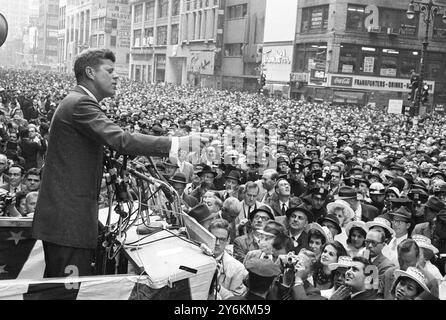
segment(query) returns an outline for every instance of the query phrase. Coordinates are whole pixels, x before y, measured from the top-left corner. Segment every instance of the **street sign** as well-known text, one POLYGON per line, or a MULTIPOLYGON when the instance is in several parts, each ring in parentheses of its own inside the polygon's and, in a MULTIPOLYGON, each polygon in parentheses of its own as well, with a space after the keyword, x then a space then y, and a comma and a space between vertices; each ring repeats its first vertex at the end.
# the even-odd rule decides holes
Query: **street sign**
POLYGON ((0 47, 3 45, 6 40, 8 33, 8 24, 6 19, 0 12, 0 47))

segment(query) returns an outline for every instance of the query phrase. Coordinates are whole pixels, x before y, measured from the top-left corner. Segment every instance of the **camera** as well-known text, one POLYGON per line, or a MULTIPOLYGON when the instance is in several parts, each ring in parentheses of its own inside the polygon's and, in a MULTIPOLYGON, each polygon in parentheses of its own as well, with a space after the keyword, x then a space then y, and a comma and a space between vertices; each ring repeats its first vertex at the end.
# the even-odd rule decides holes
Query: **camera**
POLYGON ((284 269, 294 269, 297 262, 297 256, 292 252, 289 253, 285 255, 279 255, 279 257, 281 264, 284 269))

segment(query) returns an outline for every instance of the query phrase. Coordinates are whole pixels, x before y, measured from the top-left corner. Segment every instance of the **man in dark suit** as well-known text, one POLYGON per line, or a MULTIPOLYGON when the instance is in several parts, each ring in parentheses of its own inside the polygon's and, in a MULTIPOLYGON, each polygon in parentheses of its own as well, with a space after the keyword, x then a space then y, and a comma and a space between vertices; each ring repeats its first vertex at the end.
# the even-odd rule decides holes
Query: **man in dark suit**
POLYGON ((269 199, 268 203, 274 211, 275 216, 284 216, 286 212, 289 208, 296 207, 300 205, 302 201, 296 197, 291 197, 291 188, 290 184, 287 180, 282 178, 277 181, 275 188, 275 192, 274 196, 269 199))
POLYGON ((346 272, 345 277, 345 283, 338 288, 333 294, 330 300, 375 300, 378 298, 377 293, 377 289, 368 288, 366 285, 368 274, 367 270, 370 265, 369 261, 363 257, 354 257, 349 268, 346 272))
POLYGON ((381 283, 385 272, 390 268, 395 266, 388 258, 383 255, 382 251, 385 245, 386 235, 379 230, 373 229, 367 233, 365 242, 366 248, 369 252, 369 257, 372 264, 377 267, 378 271, 379 281, 381 283))
POLYGON ((340 188, 337 199, 346 200, 355 213, 357 220, 361 220, 365 222, 371 221, 380 214, 376 207, 362 203, 358 200, 358 196, 356 190, 351 187, 345 186, 340 188))
POLYGON ((99 105, 100 101, 115 94, 118 77, 115 71, 115 55, 109 49, 91 49, 83 52, 77 57, 74 66, 77 85, 60 104, 53 117, 50 130, 48 151, 33 223, 32 236, 43 241, 46 267, 44 277, 63 277, 74 271, 80 276, 90 275, 92 259, 98 240, 98 201, 103 171, 103 147, 109 146, 121 154, 153 156, 175 156, 180 148, 189 149, 189 143, 200 145, 201 140, 199 135, 178 138, 174 137, 156 137, 135 133, 126 132, 108 118, 99 105))

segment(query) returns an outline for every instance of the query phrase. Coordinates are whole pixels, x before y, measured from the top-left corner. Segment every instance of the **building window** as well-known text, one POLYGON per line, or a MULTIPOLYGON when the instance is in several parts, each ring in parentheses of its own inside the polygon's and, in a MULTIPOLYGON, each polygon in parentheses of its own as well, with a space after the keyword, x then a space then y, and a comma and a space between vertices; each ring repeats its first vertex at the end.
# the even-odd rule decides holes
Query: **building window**
POLYGON ((91 38, 91 47, 97 47, 97 43, 98 37, 97 35, 92 35, 91 38))
POLYGON ((320 62, 325 63, 326 57, 327 43, 320 42, 322 43, 312 43, 300 44, 296 46, 294 63, 293 70, 296 70, 296 72, 308 72, 310 69, 309 62, 311 58, 315 62, 320 62))
POLYGON ((247 13, 248 7, 247 3, 243 4, 242 4, 230 6, 227 7, 227 19, 233 19, 242 18, 246 17, 247 13))
POLYGON ((167 45, 167 26, 161 26, 157 28, 157 45, 167 45))
POLYGON ((433 38, 437 40, 444 41, 446 40, 446 25, 442 20, 443 14, 439 14, 438 16, 437 14, 434 20, 433 33, 433 38))
POLYGON ((98 40, 98 46, 100 47, 104 46, 105 42, 104 41, 104 34, 100 34, 98 40))
POLYGON ((134 30, 134 39, 133 46, 136 47, 140 47, 141 45, 141 37, 142 33, 141 29, 136 29, 138 30, 134 30))
POLYGON ((118 24, 118 20, 116 19, 112 19, 111 22, 112 29, 117 29, 118 24))
POLYGON ((366 15, 365 14, 365 6, 355 5, 351 5, 349 4, 347 9, 347 13, 346 30, 351 31, 365 31, 365 25, 364 23, 366 15))
POLYGON ((234 44, 225 44, 224 49, 224 56, 227 57, 237 57, 242 56, 242 50, 243 44, 241 43, 238 43, 234 44))
POLYGON ((399 34, 407 36, 417 36, 418 32, 419 19, 419 15, 416 15, 414 19, 410 20, 407 18, 405 10, 400 10, 381 7, 379 9, 379 23, 382 28, 384 32, 390 32, 395 34, 399 34))
POLYGON ((142 22, 143 6, 143 4, 139 4, 134 6, 134 23, 137 23, 142 22))
POLYGON ((301 31, 302 33, 311 32, 317 32, 327 30, 328 24, 328 11, 329 5, 324 6, 310 7, 302 9, 302 20, 301 31))
POLYGON ((168 17, 168 0, 158 0, 158 18, 168 17))
POLYGON ((116 47, 116 41, 117 37, 115 36, 111 36, 110 39, 110 46, 112 47, 116 47))
POLYGON ((154 41, 153 34, 153 28, 145 28, 144 31, 143 46, 149 46, 154 44, 153 39, 154 41))
POLYGON ((171 44, 174 45, 178 44, 179 38, 179 25, 177 24, 171 26, 171 44))
POLYGON ((145 16, 145 21, 149 21, 154 20, 154 19, 155 1, 150 1, 145 3, 146 7, 145 16))
POLYGON ((341 45, 340 55, 339 68, 339 72, 344 73, 354 73, 358 72, 358 65, 359 47, 357 46, 341 45))
POLYGON ((94 33, 97 31, 98 19, 92 19, 91 26, 91 32, 94 33))
POLYGON ((180 0, 172 0, 172 16, 176 16, 180 14, 180 0))
POLYGON ((98 19, 98 31, 103 31, 105 28, 105 17, 98 19))
POLYGON ((380 76, 391 77, 396 77, 397 75, 398 64, 398 60, 400 52, 397 50, 384 48, 383 50, 382 48, 382 54, 380 66, 380 76))

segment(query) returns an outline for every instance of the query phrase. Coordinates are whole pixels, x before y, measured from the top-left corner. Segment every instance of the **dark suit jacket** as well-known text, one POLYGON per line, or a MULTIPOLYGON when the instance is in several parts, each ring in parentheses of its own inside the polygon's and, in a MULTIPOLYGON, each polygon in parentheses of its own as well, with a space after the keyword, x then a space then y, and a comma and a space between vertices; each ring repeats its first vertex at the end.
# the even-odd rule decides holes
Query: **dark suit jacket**
POLYGON ((381 253, 373 262, 372 264, 376 266, 378 268, 379 280, 380 284, 383 281, 384 273, 389 269, 395 266, 394 265, 388 258, 387 258, 381 253))
POLYGON ((182 199, 189 208, 192 208, 199 204, 199 202, 195 197, 188 195, 184 193, 183 194, 182 199))
MULTIPOLYGON (((268 203, 273 210, 276 217, 277 216, 282 216, 282 209, 279 200, 278 196, 276 195, 269 200, 268 203)), ((289 203, 289 207, 288 208, 296 207, 300 205, 302 202, 299 198, 295 197, 290 197, 289 203)))
POLYGON ((368 289, 370 290, 366 290, 356 295, 357 296, 347 298, 347 300, 376 300, 378 297, 377 290, 373 289, 368 289))
POLYGON ((366 205, 368 204, 361 203, 362 211, 362 218, 361 220, 365 222, 372 221, 373 219, 379 215, 379 210, 375 207, 371 205, 366 205))
POLYGON ((78 86, 60 103, 55 113, 50 127, 48 151, 35 212, 32 232, 33 238, 64 246, 80 248, 96 248, 98 235, 98 201, 103 171, 103 145, 109 146, 121 154, 155 156, 168 156, 171 146, 170 137, 154 137, 136 133, 132 134, 124 131, 110 120, 102 110, 97 102, 78 86))
POLYGON ((256 250, 259 249, 258 245, 254 240, 252 233, 248 233, 248 234, 238 237, 234 240, 233 251, 233 256, 238 260, 243 263, 245 257, 248 252, 252 250, 256 250))

